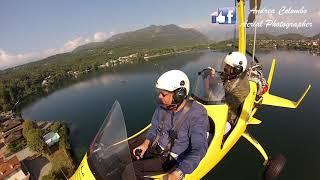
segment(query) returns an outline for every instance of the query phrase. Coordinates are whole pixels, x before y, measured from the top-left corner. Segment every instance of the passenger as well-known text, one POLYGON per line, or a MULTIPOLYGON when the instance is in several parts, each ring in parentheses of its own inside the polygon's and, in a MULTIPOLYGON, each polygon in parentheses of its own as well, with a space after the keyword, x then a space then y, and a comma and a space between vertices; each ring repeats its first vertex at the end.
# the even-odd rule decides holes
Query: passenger
POLYGON ((237 118, 238 111, 240 107, 243 103, 245 99, 248 95, 250 91, 250 89, 248 77, 246 69, 247 65, 247 60, 245 55, 239 52, 232 52, 227 55, 224 60, 224 83, 226 103, 227 103, 229 108, 228 115, 228 121, 234 126, 236 122, 237 118))
POLYGON ((156 83, 156 87, 158 94, 159 105, 156 109, 151 121, 151 125, 142 144, 133 149, 133 153, 137 160, 133 160, 133 165, 137 179, 143 179, 143 176, 148 175, 153 172, 162 171, 169 173, 168 178, 170 180, 174 180, 183 179, 184 175, 192 173, 206 153, 207 149, 207 143, 206 134, 209 123, 207 113, 204 107, 194 101, 188 99, 189 87, 189 80, 184 72, 177 70, 171 70, 161 75, 156 83))

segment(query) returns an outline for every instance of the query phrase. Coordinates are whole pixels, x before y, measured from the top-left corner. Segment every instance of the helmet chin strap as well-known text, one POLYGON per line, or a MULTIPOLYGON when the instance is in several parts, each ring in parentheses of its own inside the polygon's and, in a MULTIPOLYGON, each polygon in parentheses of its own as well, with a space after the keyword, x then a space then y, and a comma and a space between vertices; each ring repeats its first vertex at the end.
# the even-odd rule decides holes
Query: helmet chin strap
POLYGON ((179 103, 172 103, 169 105, 167 105, 167 106, 161 103, 160 104, 162 107, 168 110, 175 111, 179 108, 183 101, 179 103))
POLYGON ((176 111, 180 105, 181 104, 177 105, 179 104, 172 104, 166 107, 167 109, 172 111, 176 111))
POLYGON ((229 80, 234 79, 240 76, 241 73, 237 74, 236 75, 233 71, 230 73, 224 73, 226 72, 221 73, 222 77, 224 77, 223 80, 229 80))
POLYGON ((238 77, 238 75, 230 74, 226 74, 226 80, 229 80, 234 79, 238 77))

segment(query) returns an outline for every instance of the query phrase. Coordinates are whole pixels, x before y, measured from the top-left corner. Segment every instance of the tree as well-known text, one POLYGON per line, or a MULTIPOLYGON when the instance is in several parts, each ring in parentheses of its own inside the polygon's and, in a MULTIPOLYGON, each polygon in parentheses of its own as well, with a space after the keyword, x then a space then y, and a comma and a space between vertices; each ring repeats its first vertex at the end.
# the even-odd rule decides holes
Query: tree
POLYGON ((51 127, 50 125, 50 130, 57 133, 62 125, 61 124, 60 122, 54 122, 54 123, 51 127))
POLYGON ((43 139, 42 136, 43 134, 41 130, 39 129, 32 129, 28 131, 26 135, 27 142, 27 146, 33 151, 40 153, 47 153, 47 148, 46 144, 43 139))
POLYGON ((58 150, 60 151, 56 151, 52 156, 52 170, 56 172, 59 172, 60 170, 64 172, 67 177, 71 176, 74 172, 74 166, 72 162, 72 160, 68 154, 64 151, 58 150))
POLYGON ((25 120, 22 125, 23 127, 23 128, 22 132, 24 137, 26 138, 27 134, 30 130, 35 129, 35 125, 33 121, 29 120, 25 120))
POLYGON ((11 153, 15 153, 25 148, 26 146, 26 140, 24 138, 20 138, 20 139, 14 141, 10 143, 9 142, 8 149, 11 153))
POLYGON ((61 124, 61 126, 59 130, 60 139, 59 140, 59 148, 65 150, 70 150, 71 148, 69 142, 68 134, 69 135, 68 129, 66 125, 67 124, 61 124))
POLYGON ((43 176, 42 179, 43 180, 59 180, 64 179, 63 175, 61 175, 61 172, 57 171, 53 171, 51 170, 48 175, 43 176))

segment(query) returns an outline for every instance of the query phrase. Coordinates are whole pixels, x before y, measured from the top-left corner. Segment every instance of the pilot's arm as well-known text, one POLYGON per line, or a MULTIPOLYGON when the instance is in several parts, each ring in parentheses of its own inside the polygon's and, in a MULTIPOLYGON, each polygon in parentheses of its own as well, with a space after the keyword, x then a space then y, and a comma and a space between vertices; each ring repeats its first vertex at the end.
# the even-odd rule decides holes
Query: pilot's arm
POLYGON ((185 156, 180 159, 178 157, 178 166, 177 168, 183 172, 185 174, 189 174, 193 172, 196 168, 206 153, 208 145, 207 144, 206 132, 209 124, 208 117, 206 110, 204 108, 194 112, 191 117, 190 116, 191 120, 189 131, 190 144, 191 150, 184 155, 185 156))
POLYGON ((159 108, 156 108, 156 109, 153 115, 151 122, 151 126, 148 130, 147 134, 146 135, 146 139, 148 139, 152 142, 151 143, 155 140, 157 133, 157 129, 159 125, 159 108))
POLYGON ((144 156, 145 153, 148 148, 152 143, 154 141, 157 134, 157 130, 159 123, 158 117, 159 113, 159 109, 157 108, 154 113, 151 122, 151 126, 148 131, 146 135, 146 138, 142 144, 135 148, 134 148, 132 153, 136 156, 137 159, 139 159, 144 156), (136 155, 135 153, 137 149, 140 149, 141 151, 141 155, 136 155))

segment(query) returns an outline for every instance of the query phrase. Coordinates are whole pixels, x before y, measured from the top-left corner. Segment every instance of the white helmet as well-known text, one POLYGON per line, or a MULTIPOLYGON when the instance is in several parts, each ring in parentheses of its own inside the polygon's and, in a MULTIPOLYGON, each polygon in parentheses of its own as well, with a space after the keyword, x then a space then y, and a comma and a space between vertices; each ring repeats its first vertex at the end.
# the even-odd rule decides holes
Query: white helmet
POLYGON ((188 94, 190 89, 190 85, 189 80, 186 74, 183 72, 179 70, 171 70, 167 72, 166 72, 159 77, 156 83, 156 88, 172 92, 174 92, 174 101, 178 103, 187 97, 188 94))
POLYGON ((236 68, 238 71, 243 72, 246 70, 247 62, 246 56, 243 54, 239 52, 233 52, 229 54, 225 57, 224 62, 232 67, 236 68))

